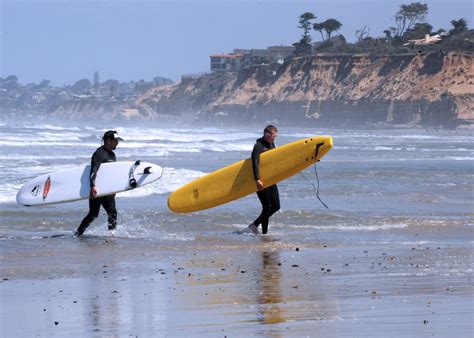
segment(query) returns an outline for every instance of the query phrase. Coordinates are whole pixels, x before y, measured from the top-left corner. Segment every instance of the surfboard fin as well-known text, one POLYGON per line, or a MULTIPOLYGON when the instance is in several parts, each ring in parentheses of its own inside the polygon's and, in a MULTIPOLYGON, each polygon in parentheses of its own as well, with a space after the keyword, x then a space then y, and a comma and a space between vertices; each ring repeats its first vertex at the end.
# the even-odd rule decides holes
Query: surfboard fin
POLYGON ((133 178, 132 177, 129 181, 129 186, 133 189, 137 187, 137 181, 133 178))
POLYGON ((147 167, 144 169, 143 174, 151 174, 151 170, 150 172, 151 167, 149 167, 151 166, 147 167))

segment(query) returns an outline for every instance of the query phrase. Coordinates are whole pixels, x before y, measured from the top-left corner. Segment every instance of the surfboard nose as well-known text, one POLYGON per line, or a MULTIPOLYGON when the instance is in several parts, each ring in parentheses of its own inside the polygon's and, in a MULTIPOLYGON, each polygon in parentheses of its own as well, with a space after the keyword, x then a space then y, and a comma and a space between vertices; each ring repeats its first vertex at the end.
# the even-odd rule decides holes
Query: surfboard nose
POLYGON ((333 140, 331 136, 330 136, 324 135, 326 136, 316 136, 311 139, 314 143, 316 145, 317 159, 318 160, 319 160, 328 152, 332 149, 333 145, 333 140))
POLYGON ((328 136, 328 144, 329 148, 332 148, 333 146, 333 138, 330 136, 328 136))

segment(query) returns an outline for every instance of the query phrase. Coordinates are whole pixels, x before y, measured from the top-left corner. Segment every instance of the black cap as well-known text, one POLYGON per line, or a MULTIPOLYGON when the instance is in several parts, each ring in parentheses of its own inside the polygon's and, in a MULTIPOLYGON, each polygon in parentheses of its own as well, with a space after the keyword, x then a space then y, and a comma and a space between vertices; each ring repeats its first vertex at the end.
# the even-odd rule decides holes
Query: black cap
POLYGON ((122 141, 124 140, 120 137, 116 137, 117 131, 113 130, 108 130, 110 131, 105 132, 103 138, 104 142, 106 140, 113 140, 122 141))

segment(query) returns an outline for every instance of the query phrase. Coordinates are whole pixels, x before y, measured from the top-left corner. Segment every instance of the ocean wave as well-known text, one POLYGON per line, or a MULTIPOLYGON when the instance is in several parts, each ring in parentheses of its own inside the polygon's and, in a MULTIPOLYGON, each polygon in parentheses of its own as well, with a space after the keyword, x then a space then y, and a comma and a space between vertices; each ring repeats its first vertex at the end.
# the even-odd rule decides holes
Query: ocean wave
POLYGON ((448 160, 461 161, 473 161, 474 159, 474 157, 460 156, 447 156, 442 159, 448 160))
POLYGON ((82 129, 81 128, 73 126, 62 126, 47 124, 35 124, 33 125, 22 126, 20 127, 26 129, 53 130, 59 131, 66 130, 79 131, 82 129))
POLYGON ((49 140, 41 141, 30 141, 24 139, 20 140, 14 140, 10 141, 0 140, 0 146, 4 146, 24 148, 39 147, 50 147, 54 146, 67 147, 97 147, 101 145, 98 143, 88 143, 82 142, 68 143, 65 141, 60 142, 58 141, 47 141, 49 140))
POLYGON ((0 203, 9 203, 16 202, 16 195, 19 189, 21 188, 22 184, 16 183, 4 183, 0 185, 0 203))
MULTIPOLYGON (((153 155, 159 150, 168 153, 197 153, 206 151, 213 152, 230 152, 251 151, 253 147, 253 143, 232 143, 212 144, 200 142, 188 143, 165 143, 129 142, 125 141, 120 143, 115 152, 119 157, 121 154, 120 152, 123 148, 129 150, 134 149, 141 152, 153 155)), ((48 148, 49 154, 51 153, 51 147, 66 148, 90 148, 91 153, 100 146, 100 142, 94 143, 82 141, 71 142, 47 140, 34 140, 28 141, 20 140, 0 140, 0 146, 19 148, 48 148)), ((37 158, 41 158, 40 154, 37 158)))
POLYGON ((122 137, 126 140, 141 141, 164 141, 190 143, 201 142, 229 142, 243 140, 254 140, 259 137, 259 134, 253 133, 249 133, 231 129, 216 129, 212 128, 194 129, 178 129, 132 128, 120 127, 116 129, 120 135, 122 137))
POLYGON ((50 160, 65 160, 86 159, 90 159, 91 155, 39 155, 19 154, 0 154, 0 160, 9 160, 22 161, 26 161, 30 163, 33 162, 38 164, 42 163, 39 161, 50 160))

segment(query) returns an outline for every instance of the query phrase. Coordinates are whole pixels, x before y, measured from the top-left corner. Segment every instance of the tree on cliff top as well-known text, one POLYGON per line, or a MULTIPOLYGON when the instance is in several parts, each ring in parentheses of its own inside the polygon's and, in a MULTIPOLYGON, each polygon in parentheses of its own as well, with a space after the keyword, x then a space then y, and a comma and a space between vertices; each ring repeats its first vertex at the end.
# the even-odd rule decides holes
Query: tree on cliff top
POLYGON ((297 27, 303 29, 303 33, 302 37, 299 42, 292 44, 295 48, 294 54, 298 56, 310 54, 312 49, 311 44, 311 36, 308 34, 311 29, 312 25, 311 21, 317 17, 313 13, 309 12, 306 12, 299 17, 299 24, 301 24, 297 27))
POLYGON ((407 30, 412 29, 416 22, 420 23, 425 22, 428 11, 428 4, 422 4, 418 2, 414 2, 407 5, 400 5, 400 10, 395 14, 395 20, 397 25, 396 32, 396 36, 402 36, 407 30))
POLYGON ((468 30, 467 21, 465 18, 462 18, 458 20, 453 20, 449 23, 451 23, 453 27, 453 29, 449 31, 451 32, 449 33, 454 34, 468 30))
POLYGON ((329 19, 323 22, 324 30, 326 31, 328 39, 329 41, 331 38, 331 36, 332 32, 337 31, 342 27, 342 25, 338 20, 334 19, 329 19))
POLYGON ((314 23, 313 28, 315 30, 320 32, 322 39, 323 44, 325 40, 324 37, 323 33, 324 29, 324 23, 314 23))
POLYGON ((323 44, 325 41, 323 31, 325 31, 326 32, 327 40, 330 41, 332 32, 337 31, 342 27, 342 25, 338 20, 334 19, 328 19, 323 22, 313 24, 313 29, 320 32, 320 33, 322 37, 323 44))
POLYGON ((303 29, 303 33, 302 38, 309 43, 311 42, 311 35, 310 37, 309 32, 311 29, 311 24, 312 26, 311 20, 316 19, 316 17, 313 13, 309 12, 306 12, 299 17, 299 24, 301 24, 297 27, 303 29))

